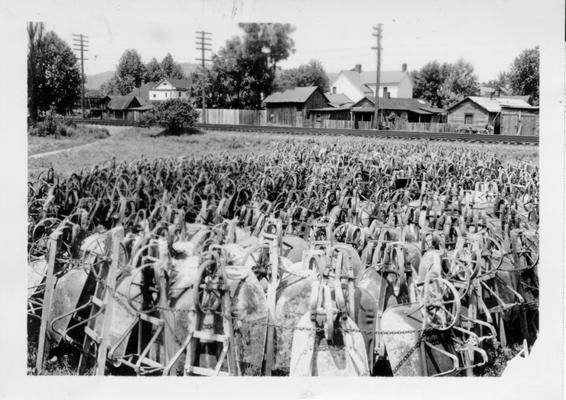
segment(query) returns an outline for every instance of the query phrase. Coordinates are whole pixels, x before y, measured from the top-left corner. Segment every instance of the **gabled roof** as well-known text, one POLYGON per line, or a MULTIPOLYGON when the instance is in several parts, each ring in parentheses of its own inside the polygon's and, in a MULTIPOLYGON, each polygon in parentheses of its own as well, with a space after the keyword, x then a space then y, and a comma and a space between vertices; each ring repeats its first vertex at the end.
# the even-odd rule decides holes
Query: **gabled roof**
POLYGON ((124 96, 111 96, 111 99, 107 107, 111 110, 124 110, 128 109, 142 106, 143 100, 139 99, 138 97, 134 95, 129 94, 124 96))
POLYGON ((286 91, 273 93, 264 99, 264 103, 302 103, 306 102, 311 95, 316 91, 319 90, 317 86, 311 86, 307 87, 297 87, 285 90, 286 91))
POLYGON ((339 107, 346 104, 351 103, 353 103, 351 99, 344 94, 327 92, 325 95, 328 100, 330 105, 334 107, 339 107))
MULTIPOLYGON (((371 94, 373 92, 369 86, 375 86, 376 80, 376 71, 361 71, 361 72, 349 70, 342 70, 339 75, 343 75, 349 79, 358 89, 364 93, 371 94)), ((385 85, 398 84, 406 77, 410 79, 408 72, 398 71, 381 71, 380 76, 380 85, 385 85)))
POLYGON ((534 107, 528 104, 525 100, 521 98, 507 97, 494 97, 494 98, 474 96, 469 96, 448 107, 447 112, 462 103, 468 100, 472 101, 480 107, 489 112, 500 112, 502 108, 521 109, 535 110, 539 107, 534 107))
POLYGON ((138 88, 134 88, 129 94, 129 95, 136 96, 140 99, 144 101, 144 104, 148 102, 149 100, 149 91, 155 87, 156 83, 154 82, 149 82, 142 85, 138 88))
MULTIPOLYGON (((379 98, 379 105, 380 109, 396 111, 410 111, 415 113, 424 115, 433 114, 439 114, 445 111, 444 110, 430 106, 423 100, 411 98, 379 98)), ((369 107, 359 107, 361 102, 368 101, 375 105, 375 96, 366 96, 351 107, 353 111, 369 111, 369 107)))
POLYGON ((186 90, 190 89, 191 85, 191 80, 189 79, 178 79, 168 78, 164 78, 154 85, 154 88, 165 81, 169 82, 175 89, 180 90, 186 90))

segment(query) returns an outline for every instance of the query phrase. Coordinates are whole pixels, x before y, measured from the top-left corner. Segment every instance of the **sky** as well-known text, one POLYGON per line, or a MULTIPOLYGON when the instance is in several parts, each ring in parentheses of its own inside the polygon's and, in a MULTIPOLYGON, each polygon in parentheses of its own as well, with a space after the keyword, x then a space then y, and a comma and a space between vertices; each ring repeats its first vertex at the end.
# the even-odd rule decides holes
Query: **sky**
POLYGON ((90 47, 84 73, 91 74, 114 70, 122 53, 129 48, 137 49, 145 63, 155 56, 160 61, 169 51, 178 62, 196 62, 195 58, 200 56, 195 48, 195 31, 203 29, 212 33, 212 47, 215 52, 231 37, 240 33, 238 22, 288 22, 296 27, 293 37, 296 51, 281 66, 285 68, 295 67, 312 59, 320 60, 327 72, 338 72, 361 63, 364 70, 376 70, 376 52, 370 49, 375 43, 372 27, 379 23, 383 23, 382 70, 399 70, 402 63, 407 63, 409 70, 419 69, 429 61, 454 62, 461 58, 472 63, 480 81, 495 79, 500 72, 507 70, 515 58, 524 49, 536 46, 544 35, 545 8, 536 6, 531 0, 484 0, 466 1, 444 0, 413 1, 349 0, 302 1, 296 0, 167 0, 77 1, 54 0, 46 2, 37 2, 31 9, 28 2, 10 2, 10 12, 22 11, 27 7, 29 19, 45 21, 49 29, 71 44, 73 32, 88 35, 90 47))

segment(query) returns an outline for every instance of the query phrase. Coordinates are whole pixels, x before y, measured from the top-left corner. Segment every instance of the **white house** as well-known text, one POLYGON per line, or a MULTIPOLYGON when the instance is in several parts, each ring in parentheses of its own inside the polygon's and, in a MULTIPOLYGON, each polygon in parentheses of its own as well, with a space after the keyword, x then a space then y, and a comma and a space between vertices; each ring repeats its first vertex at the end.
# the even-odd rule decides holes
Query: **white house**
MULTIPOLYGON (((361 71, 361 64, 357 64, 353 70, 345 71, 341 71, 335 79, 330 83, 330 92, 344 94, 353 101, 356 102, 367 96, 376 96, 376 71, 361 71)), ((379 97, 390 98, 413 98, 413 82, 407 70, 407 65, 403 63, 401 71, 381 71, 380 78, 379 97)))
POLYGON ((186 79, 178 79, 164 78, 152 87, 149 91, 149 101, 164 101, 170 99, 189 99, 190 80, 186 79))

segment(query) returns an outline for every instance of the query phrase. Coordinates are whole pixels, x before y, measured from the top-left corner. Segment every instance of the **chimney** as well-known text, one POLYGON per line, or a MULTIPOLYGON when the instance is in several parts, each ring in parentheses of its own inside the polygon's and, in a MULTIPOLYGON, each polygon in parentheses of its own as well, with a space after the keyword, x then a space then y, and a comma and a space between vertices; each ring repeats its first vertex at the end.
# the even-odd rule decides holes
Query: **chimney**
POLYGON ((356 72, 361 73, 361 71, 362 65, 360 64, 356 64, 354 68, 354 72, 355 70, 356 72))
POLYGON ((407 72, 407 65, 408 64, 404 63, 402 65, 402 72, 407 72))

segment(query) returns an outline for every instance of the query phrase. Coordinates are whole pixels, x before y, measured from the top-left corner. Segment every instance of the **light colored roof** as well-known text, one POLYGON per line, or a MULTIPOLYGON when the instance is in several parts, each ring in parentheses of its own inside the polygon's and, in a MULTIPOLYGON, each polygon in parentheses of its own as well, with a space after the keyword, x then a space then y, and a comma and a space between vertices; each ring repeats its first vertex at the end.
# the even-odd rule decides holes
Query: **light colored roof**
MULTIPOLYGON (((376 80, 376 71, 365 71, 359 72, 350 70, 346 71, 345 70, 340 72, 345 76, 360 90, 364 93, 373 93, 369 86, 375 86, 376 80)), ((406 77, 410 78, 407 72, 399 71, 381 71, 380 76, 380 85, 394 84, 398 84, 406 77)))
POLYGON ((351 99, 344 94, 327 92, 325 95, 331 105, 338 107, 345 104, 349 103, 353 103, 351 99))
POLYGON ((158 86, 160 84, 165 81, 169 82, 175 89, 179 90, 179 89, 183 90, 187 90, 190 89, 191 85, 191 80, 189 79, 182 79, 164 78, 154 85, 154 87, 158 86))
POLYGON ((525 100, 521 98, 509 97, 496 97, 492 98, 488 97, 469 96, 447 108, 449 110, 460 104, 468 99, 484 109, 489 112, 500 112, 502 108, 527 109, 538 109, 538 107, 534 107, 528 104, 525 100))
POLYGON ((149 100, 149 91, 155 87, 156 83, 154 82, 149 82, 142 85, 138 88, 134 88, 129 94, 129 95, 136 96, 143 101, 144 104, 148 102, 149 100))
POLYGON ((286 91, 273 93, 264 99, 264 103, 303 103, 319 88, 316 86, 310 86, 308 87, 297 87, 285 90, 286 91))

